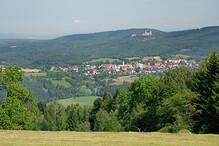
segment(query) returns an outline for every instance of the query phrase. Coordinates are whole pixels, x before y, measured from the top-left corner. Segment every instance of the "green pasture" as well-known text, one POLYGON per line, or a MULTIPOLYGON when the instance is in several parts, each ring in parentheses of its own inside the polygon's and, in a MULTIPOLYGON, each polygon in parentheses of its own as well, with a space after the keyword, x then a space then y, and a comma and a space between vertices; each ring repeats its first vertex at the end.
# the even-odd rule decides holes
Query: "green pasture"
POLYGON ((71 85, 69 82, 67 82, 64 78, 61 80, 51 80, 52 83, 57 85, 61 85, 67 88, 72 86, 71 85))
POLYGON ((59 100, 57 101, 60 103, 64 106, 67 106, 72 104, 76 104, 78 103, 80 105, 91 105, 89 106, 93 105, 93 102, 98 98, 100 97, 96 96, 83 96, 81 97, 75 98, 71 98, 59 100))

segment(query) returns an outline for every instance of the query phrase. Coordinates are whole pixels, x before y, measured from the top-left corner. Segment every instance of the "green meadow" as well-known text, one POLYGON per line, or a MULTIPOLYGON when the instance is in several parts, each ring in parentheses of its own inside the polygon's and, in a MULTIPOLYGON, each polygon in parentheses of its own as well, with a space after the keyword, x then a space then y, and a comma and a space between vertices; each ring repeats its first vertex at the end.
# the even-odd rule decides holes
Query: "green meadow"
POLYGON ((100 98, 97 96, 81 96, 83 97, 74 98, 70 98, 59 100, 57 101, 60 103, 64 106, 67 106, 72 104, 76 104, 78 103, 80 105, 90 105, 90 106, 94 104, 92 103, 96 100, 94 99, 100 98))
POLYGON ((52 83, 57 85, 61 85, 67 88, 72 86, 71 85, 69 82, 67 82, 64 78, 61 80, 51 80, 52 83))

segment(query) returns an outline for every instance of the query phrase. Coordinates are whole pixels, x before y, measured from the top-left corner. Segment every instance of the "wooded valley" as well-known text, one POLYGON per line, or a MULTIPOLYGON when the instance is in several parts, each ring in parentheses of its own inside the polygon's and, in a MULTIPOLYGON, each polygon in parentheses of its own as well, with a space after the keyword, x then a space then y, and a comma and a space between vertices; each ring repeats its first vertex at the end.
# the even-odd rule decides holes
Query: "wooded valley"
POLYGON ((170 132, 177 132, 181 129, 187 129, 195 133, 218 133, 219 125, 219 98, 218 94, 219 88, 219 52, 213 51, 205 60, 200 62, 198 69, 192 70, 182 66, 177 69, 170 69, 162 77, 150 76, 140 78, 131 83, 128 89, 117 89, 113 96, 107 92, 104 93, 103 98, 99 98, 95 100, 93 106, 88 106, 72 105, 65 107, 56 101, 47 104, 42 101, 35 103, 33 94, 23 87, 20 83, 24 78, 23 74, 18 66, 14 67, 10 66, 5 69, 0 71, 1 91, 6 93, 6 97, 0 106, 0 129, 35 130, 56 130, 91 131, 142 131, 147 132, 151 131, 170 132))

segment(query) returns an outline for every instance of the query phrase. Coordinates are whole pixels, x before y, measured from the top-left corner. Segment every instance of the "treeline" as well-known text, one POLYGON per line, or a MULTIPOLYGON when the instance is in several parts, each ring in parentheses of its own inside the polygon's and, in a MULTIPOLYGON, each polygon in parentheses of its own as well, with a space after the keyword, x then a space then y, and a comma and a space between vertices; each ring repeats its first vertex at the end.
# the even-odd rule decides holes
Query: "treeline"
MULTIPOLYGON (((148 76, 134 81, 128 89, 124 89, 122 90, 118 88, 114 95, 105 92, 103 98, 99 98, 95 100, 93 107, 74 105, 69 106, 65 108, 60 104, 55 101, 47 105, 42 102, 38 102, 36 106, 37 114, 28 115, 32 119, 28 125, 27 121, 19 122, 16 121, 22 121, 24 115, 20 116, 23 112, 19 110, 16 115, 11 115, 12 111, 21 107, 30 109, 34 109, 32 107, 26 105, 31 98, 23 98, 26 96, 16 96, 26 93, 13 88, 13 86, 5 86, 8 90, 7 96, 5 101, 2 105, 0 113, 5 115, 0 116, 0 129, 21 129, 44 130, 63 130, 86 131, 141 131, 148 132, 152 131, 169 132, 177 132, 181 129, 187 129, 195 133, 219 133, 219 54, 214 51, 205 59, 207 60, 200 62, 200 67, 196 70, 189 70, 185 67, 182 66, 177 69, 171 70, 171 69, 162 77, 158 78, 154 76, 148 76), (10 100, 13 96, 16 100, 10 100)), ((4 82, 11 79, 3 76, 4 82)))

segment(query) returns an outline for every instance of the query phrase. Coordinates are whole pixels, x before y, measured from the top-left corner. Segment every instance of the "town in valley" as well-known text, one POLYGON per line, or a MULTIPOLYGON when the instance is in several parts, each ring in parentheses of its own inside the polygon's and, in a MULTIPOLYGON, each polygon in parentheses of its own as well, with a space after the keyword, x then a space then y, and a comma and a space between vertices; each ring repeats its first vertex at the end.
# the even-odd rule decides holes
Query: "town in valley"
POLYGON ((173 69, 177 68, 182 65, 186 66, 191 69, 195 69, 199 67, 199 65, 195 60, 179 59, 167 60, 163 60, 158 57, 158 59, 149 59, 141 60, 129 61, 129 63, 124 63, 124 60, 121 64, 107 63, 96 65, 88 64, 79 66, 75 66, 63 67, 62 66, 56 67, 51 67, 51 71, 56 70, 67 72, 68 71, 82 72, 83 74, 84 75, 92 77, 92 76, 103 73, 113 74, 117 74, 121 75, 126 74, 130 75, 147 74, 164 74, 169 69, 173 69))

